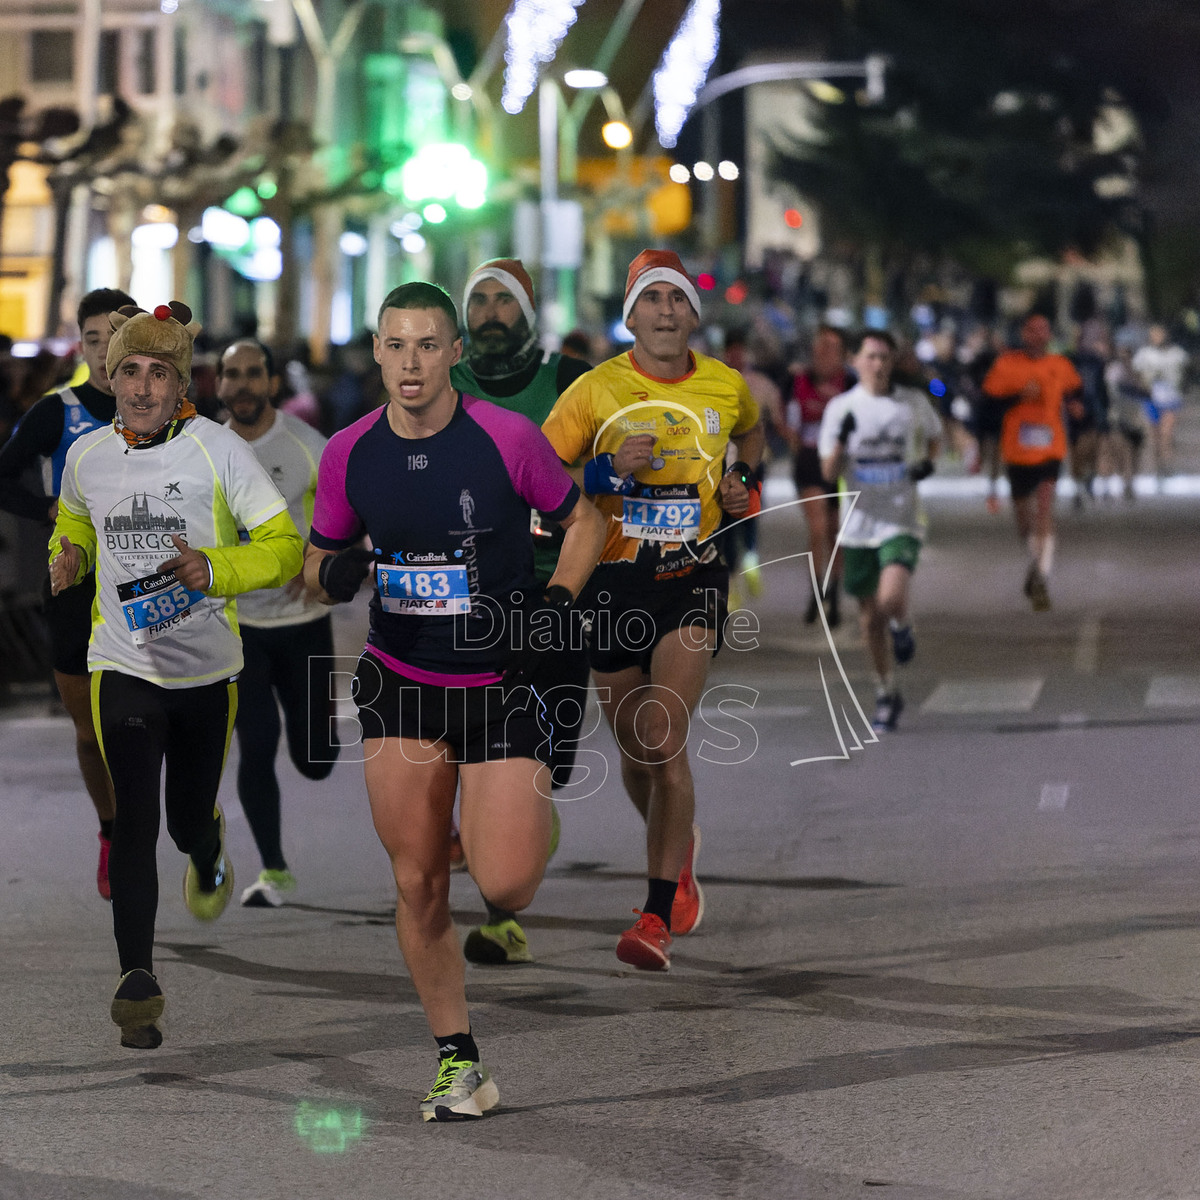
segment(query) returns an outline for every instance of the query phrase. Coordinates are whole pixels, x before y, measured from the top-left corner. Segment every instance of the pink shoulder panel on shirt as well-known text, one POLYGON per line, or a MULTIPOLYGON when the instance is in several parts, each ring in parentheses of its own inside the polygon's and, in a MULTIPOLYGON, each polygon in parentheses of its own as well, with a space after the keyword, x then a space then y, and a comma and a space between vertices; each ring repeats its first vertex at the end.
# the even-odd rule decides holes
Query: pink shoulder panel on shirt
POLYGON ((558 512, 571 490, 573 482, 541 429, 529 418, 473 396, 463 394, 463 412, 486 432, 501 454, 515 491, 533 508, 550 515, 565 515, 558 512))
POLYGON ((332 541, 346 541, 356 538, 362 531, 360 518, 350 504, 346 494, 346 474, 348 460, 354 446, 381 418, 384 411, 382 407, 369 413, 333 435, 325 446, 320 459, 312 522, 312 529, 323 537, 332 541))

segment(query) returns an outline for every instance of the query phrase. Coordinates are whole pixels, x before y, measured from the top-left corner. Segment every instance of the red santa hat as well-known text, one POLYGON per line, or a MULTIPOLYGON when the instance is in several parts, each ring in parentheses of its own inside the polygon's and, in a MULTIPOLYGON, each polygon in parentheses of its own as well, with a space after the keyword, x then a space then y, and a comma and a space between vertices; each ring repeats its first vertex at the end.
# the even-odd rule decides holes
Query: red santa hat
POLYGON ((645 249, 635 258, 629 267, 623 309, 623 319, 627 319, 639 295, 646 287, 656 283, 668 283, 681 289, 687 297, 697 315, 700 315, 701 307, 697 289, 677 254, 668 250, 645 249))
POLYGON ((489 260, 478 267, 468 279, 464 293, 463 310, 465 315, 472 290, 483 279, 494 279, 507 289, 518 302, 530 328, 534 328, 536 304, 532 279, 519 259, 507 258, 489 260))

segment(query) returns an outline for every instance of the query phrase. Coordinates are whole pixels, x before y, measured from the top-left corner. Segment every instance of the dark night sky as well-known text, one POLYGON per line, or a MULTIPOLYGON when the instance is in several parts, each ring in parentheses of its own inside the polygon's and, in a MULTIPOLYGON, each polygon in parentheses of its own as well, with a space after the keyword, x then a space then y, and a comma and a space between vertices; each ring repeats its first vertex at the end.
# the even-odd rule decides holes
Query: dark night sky
MULTIPOLYGON (((1153 151, 1145 180, 1147 198, 1163 216, 1177 218, 1195 213, 1200 187, 1200 0, 967 0, 723 0, 721 48, 710 78, 734 69, 749 58, 858 57, 878 48, 867 38, 847 44, 841 37, 848 9, 868 20, 872 4, 886 4, 889 15, 912 13, 916 22, 950 5, 957 15, 966 11, 996 45, 1037 48, 1053 43, 1111 78, 1150 115, 1144 126, 1153 151)), ((687 5, 688 0, 647 0, 608 74, 629 109, 636 103, 687 5)), ((560 50, 558 65, 589 64, 622 0, 587 0, 560 50)), ((444 9, 451 23, 472 29, 479 46, 485 45, 507 11, 510 0, 445 0, 444 9)), ((737 93, 719 101, 722 155, 742 160, 743 97, 737 93)), ((510 145, 528 155, 536 154, 536 103, 513 121, 510 145)), ((684 128, 676 156, 689 163, 699 156, 699 122, 694 117, 684 128)), ((598 118, 582 132, 580 153, 603 153, 598 137, 598 118)), ((939 69, 936 20, 929 26, 927 70, 939 69)), ((655 149, 651 121, 641 145, 655 149)), ((499 71, 488 90, 499 98, 499 71)))

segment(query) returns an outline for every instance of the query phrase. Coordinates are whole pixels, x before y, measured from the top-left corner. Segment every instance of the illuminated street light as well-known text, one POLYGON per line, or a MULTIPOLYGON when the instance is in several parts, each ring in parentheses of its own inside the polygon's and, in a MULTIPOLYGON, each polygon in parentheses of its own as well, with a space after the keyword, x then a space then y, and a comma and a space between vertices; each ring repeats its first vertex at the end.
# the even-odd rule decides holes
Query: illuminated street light
POLYGON ((669 169, 668 173, 671 180, 682 185, 688 183, 691 177, 691 173, 687 167, 680 163, 673 163, 669 169))
POLYGON ((138 248, 168 250, 176 245, 178 238, 178 229, 174 224, 159 222, 137 225, 131 232, 131 244, 138 248))
POLYGON ((587 69, 573 69, 566 72, 563 76, 563 82, 566 86, 576 89, 596 89, 605 87, 609 81, 607 77, 602 71, 587 69))
POLYGON ((693 174, 698 181, 705 182, 711 181, 714 176, 714 168, 707 162, 701 161, 694 164, 692 171, 693 174))
POLYGON ((739 169, 737 165, 729 160, 723 160, 718 164, 717 171, 718 176, 725 180, 736 180, 739 176, 739 169))
POLYGON ((390 230, 393 235, 398 238, 403 238, 407 233, 414 232, 420 228, 423 222, 419 214, 412 212, 404 215, 392 223, 390 230))
POLYGON ((460 82, 450 87, 452 97, 460 101, 468 101, 473 97, 474 93, 470 85, 464 82, 460 82))
POLYGON ((812 96, 820 102, 830 104, 840 104, 845 102, 846 94, 842 89, 822 79, 812 79, 806 82, 806 86, 812 96))
POLYGON ((604 142, 609 148, 616 150, 623 149, 631 145, 633 138, 632 130, 625 121, 609 121, 604 124, 601 131, 604 142))
POLYGON ((202 213, 201 227, 204 240, 215 247, 235 250, 240 248, 248 241, 250 233, 248 221, 220 207, 211 206, 202 213))

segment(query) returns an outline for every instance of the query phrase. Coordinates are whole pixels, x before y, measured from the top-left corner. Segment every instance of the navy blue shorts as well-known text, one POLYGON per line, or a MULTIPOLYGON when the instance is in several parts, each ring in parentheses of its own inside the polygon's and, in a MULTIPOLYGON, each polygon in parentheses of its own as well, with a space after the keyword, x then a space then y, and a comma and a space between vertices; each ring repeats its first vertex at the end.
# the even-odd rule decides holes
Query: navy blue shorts
POLYGON ((500 684, 471 687, 441 686, 412 680, 395 673, 371 653, 361 654, 352 687, 364 741, 371 738, 412 738, 430 746, 437 742, 445 743, 447 761, 472 764, 526 757, 547 764, 551 762, 553 732, 537 697, 526 687, 505 688, 500 684))

